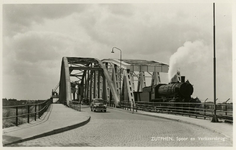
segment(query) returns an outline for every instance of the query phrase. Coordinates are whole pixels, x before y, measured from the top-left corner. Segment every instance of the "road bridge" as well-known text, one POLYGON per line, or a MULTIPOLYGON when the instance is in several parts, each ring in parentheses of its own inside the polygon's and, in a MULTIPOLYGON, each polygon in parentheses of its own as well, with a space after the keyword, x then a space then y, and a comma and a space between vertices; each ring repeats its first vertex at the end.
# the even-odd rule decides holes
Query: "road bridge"
POLYGON ((168 66, 167 64, 155 61, 125 59, 121 60, 113 59, 105 59, 101 60, 94 58, 70 57, 62 57, 61 69, 59 87, 59 101, 64 104, 69 105, 71 101, 76 100, 80 101, 84 99, 88 100, 89 102, 94 98, 102 98, 112 105, 112 104, 119 105, 120 101, 129 102, 131 107, 135 106, 135 92, 141 92, 146 85, 146 77, 149 76, 151 77, 151 85, 157 84, 161 81, 160 76, 160 72, 164 73, 168 73, 168 66), (137 85, 137 88, 134 86, 137 85))
POLYGON ((3 135, 4 140, 3 143, 6 146, 101 146, 188 146, 232 146, 232 125, 223 123, 215 124, 205 119, 196 119, 197 115, 195 114, 194 118, 168 114, 152 112, 145 112, 141 110, 135 113, 122 109, 112 107, 108 107, 106 113, 96 112, 91 112, 88 105, 82 105, 78 112, 64 105, 69 105, 74 101, 85 99, 101 98, 105 99, 108 103, 118 105, 121 101, 130 103, 131 107, 135 105, 135 102, 138 98, 135 93, 141 92, 144 87, 149 86, 146 79, 148 76, 151 80, 150 85, 152 86, 161 82, 160 73, 168 73, 168 65, 157 61, 135 60, 125 59, 121 61, 116 59, 106 59, 100 60, 93 58, 71 57, 62 57, 60 79, 58 86, 59 90, 59 96, 54 88, 52 92, 52 98, 59 98, 60 104, 52 104, 46 113, 46 119, 40 118, 41 122, 37 122, 7 129, 4 130, 3 135))

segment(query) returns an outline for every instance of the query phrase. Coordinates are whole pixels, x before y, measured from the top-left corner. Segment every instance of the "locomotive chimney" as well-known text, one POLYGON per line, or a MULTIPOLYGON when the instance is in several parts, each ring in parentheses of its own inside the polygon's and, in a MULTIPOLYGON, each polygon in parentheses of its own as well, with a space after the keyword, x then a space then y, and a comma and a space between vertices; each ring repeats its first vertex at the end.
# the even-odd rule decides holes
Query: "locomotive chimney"
POLYGON ((181 76, 181 82, 184 83, 185 81, 185 76, 181 76))

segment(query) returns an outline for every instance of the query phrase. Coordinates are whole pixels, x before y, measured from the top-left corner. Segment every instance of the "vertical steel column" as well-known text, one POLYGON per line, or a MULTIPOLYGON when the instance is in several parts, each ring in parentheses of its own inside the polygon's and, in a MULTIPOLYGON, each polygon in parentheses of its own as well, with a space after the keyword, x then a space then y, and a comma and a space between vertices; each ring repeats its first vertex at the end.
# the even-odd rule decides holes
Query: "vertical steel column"
POLYGON ((37 105, 35 105, 35 122, 37 118, 37 105))
POLYGON ((83 81, 84 80, 81 80, 81 84, 77 84, 78 89, 77 96, 77 100, 79 101, 81 99, 82 95, 82 91, 83 87, 82 89, 83 81))
POLYGON ((111 90, 109 86, 108 87, 107 85, 109 85, 107 80, 106 79, 106 87, 107 99, 108 100, 110 101, 111 97, 111 90))
POLYGON ((161 82, 160 77, 160 76, 159 72, 154 71, 152 77, 152 83, 153 85, 152 86, 160 83, 161 82))
POLYGON ((59 100, 61 103, 69 105, 69 101, 71 101, 71 91, 70 74, 69 67, 67 58, 65 57, 62 58, 61 71, 60 82, 59 86, 60 84, 59 91, 59 96, 60 96, 59 100))
POLYGON ((92 79, 93 75, 93 71, 90 71, 90 80, 89 78, 90 82, 90 95, 89 102, 91 102, 92 98, 92 88, 93 84, 92 79))
MULTIPOLYGON (((135 89, 134 78, 134 72, 131 73, 130 71, 131 76, 131 80, 133 89, 135 89)), ((123 75, 123 80, 124 80, 124 76, 123 75)), ((124 81, 122 82, 126 83, 124 81)))
MULTIPOLYGON (((139 76, 138 83, 137 92, 142 92, 143 89, 146 85, 145 77, 145 73, 146 72, 142 71, 139 72, 139 76)), ((141 70, 141 66, 140 69, 141 70)))
POLYGON ((127 103, 129 99, 129 94, 127 88, 128 90, 127 82, 127 78, 126 76, 123 80, 124 83, 123 88, 123 94, 124 92, 123 97, 123 103, 127 103))
POLYGON ((89 99, 90 93, 90 76, 91 70, 88 70, 87 77, 87 95, 86 99, 89 99))
MULTIPOLYGON (((106 90, 104 91, 103 92, 103 96, 105 96, 104 99, 105 97, 108 103, 110 99, 110 90, 108 86, 107 87, 108 83, 106 82, 108 82, 106 78, 105 77, 104 70, 103 73, 103 90, 106 90)), ((105 66, 106 70, 110 69, 108 68, 108 64, 106 61, 105 66)))
POLYGON ((102 95, 103 99, 105 99, 107 101, 108 101, 107 94, 107 85, 106 81, 107 83, 104 73, 102 73, 103 83, 103 91, 102 89, 103 93, 103 97, 102 95))
POLYGON ((76 90, 76 85, 74 83, 71 85, 72 91, 71 89, 72 93, 73 96, 72 97, 72 100, 75 100, 75 95, 76 91, 75 88, 76 90))
POLYGON ((87 89, 87 77, 86 79, 87 72, 85 70, 84 75, 85 73, 84 77, 83 81, 84 79, 84 84, 81 86, 83 86, 83 90, 82 93, 83 91, 82 95, 83 95, 82 99, 86 97, 87 89))
POLYGON ((98 71, 98 79, 97 86, 98 94, 98 98, 100 98, 100 76, 101 78, 100 74, 101 76, 101 71, 98 71))
POLYGON ((105 66, 108 71, 108 63, 105 63, 105 66))
POLYGON ((59 88, 59 101, 60 103, 64 103, 65 99, 65 91, 64 93, 65 89, 65 78, 64 63, 62 58, 61 71, 60 77, 59 88))
POLYGON ((28 112, 27 119, 27 123, 31 122, 30 121, 30 105, 27 105, 27 114, 28 112))
POLYGON ((112 65, 112 80, 115 86, 116 93, 118 94, 118 90, 116 78, 117 78, 116 75, 116 65, 112 65))
POLYGON ((16 126, 18 126, 18 107, 16 107, 16 126))
POLYGON ((38 105, 38 120, 41 116, 40 114, 41 110, 41 105, 38 105))
POLYGON ((85 88, 86 90, 86 70, 84 70, 82 81, 83 79, 83 81, 81 85, 82 89, 81 87, 81 101, 85 96, 85 92, 86 94, 85 88))
POLYGON ((94 71, 94 79, 93 83, 94 81, 93 86, 94 86, 93 89, 93 97, 96 98, 97 98, 97 71, 94 71))
POLYGON ((114 65, 114 83, 116 87, 117 94, 119 94, 119 88, 120 90, 119 85, 118 76, 117 65, 114 65))
POLYGON ((88 70, 86 74, 86 99, 90 98, 89 97, 89 87, 90 89, 89 84, 89 73, 92 72, 88 70))

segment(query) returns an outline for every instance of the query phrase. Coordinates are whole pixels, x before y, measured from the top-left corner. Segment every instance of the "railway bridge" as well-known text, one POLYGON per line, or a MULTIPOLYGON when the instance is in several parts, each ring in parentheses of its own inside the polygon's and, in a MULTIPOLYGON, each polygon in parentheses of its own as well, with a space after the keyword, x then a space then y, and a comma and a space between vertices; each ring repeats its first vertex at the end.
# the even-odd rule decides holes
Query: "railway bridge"
POLYGON ((135 106, 135 99, 138 100, 137 92, 141 92, 142 90, 148 83, 146 78, 149 78, 149 84, 152 85, 158 84, 161 80, 160 77, 160 73, 168 73, 168 66, 167 64, 155 61, 139 60, 125 59, 121 60, 115 59, 105 59, 101 60, 94 58, 70 57, 62 57, 61 68, 59 87, 59 102, 64 104, 69 105, 71 101, 78 100, 88 100, 89 102, 94 98, 102 98, 108 102, 108 104, 113 104, 117 106, 121 101, 130 103, 131 107, 135 106))
MULTIPOLYGON (((121 60, 113 59, 105 59, 101 60, 93 58, 71 57, 62 57, 60 79, 58 86, 52 92, 52 99, 58 99, 59 104, 51 104, 51 99, 47 100, 48 107, 42 116, 37 121, 15 127, 3 129, 3 146, 62 146, 66 147, 71 146, 85 146, 92 147, 96 146, 100 147, 111 146, 155 146, 159 147, 164 146, 168 147, 173 146, 232 146, 232 124, 220 123, 212 123, 206 118, 207 114, 204 103, 201 104, 202 108, 193 108, 184 110, 181 104, 181 109, 182 115, 176 115, 166 114, 170 112, 177 114, 178 110, 174 111, 173 107, 168 105, 163 109, 163 105, 156 104, 152 106, 155 110, 149 112, 141 109, 134 113, 127 110, 111 107, 108 108, 106 113, 98 112, 92 112, 89 106, 79 104, 80 111, 76 111, 66 106, 73 106, 74 101, 88 100, 89 103, 93 98, 103 98, 109 104, 119 106, 122 102, 126 102, 132 108, 140 106, 139 92, 142 92, 143 88, 147 86, 154 86, 161 82, 161 73, 168 73, 168 65, 160 62, 143 60, 135 60, 125 59, 121 60), (160 110, 165 110, 167 113, 156 113, 160 110), (181 116, 187 112, 189 117, 181 116), (200 116, 205 119, 195 119, 200 116), (59 87, 59 94, 55 91, 59 87)), ((232 110, 224 112, 229 114, 232 118, 232 110)), ((37 117, 36 105, 35 110, 34 116, 37 117)))

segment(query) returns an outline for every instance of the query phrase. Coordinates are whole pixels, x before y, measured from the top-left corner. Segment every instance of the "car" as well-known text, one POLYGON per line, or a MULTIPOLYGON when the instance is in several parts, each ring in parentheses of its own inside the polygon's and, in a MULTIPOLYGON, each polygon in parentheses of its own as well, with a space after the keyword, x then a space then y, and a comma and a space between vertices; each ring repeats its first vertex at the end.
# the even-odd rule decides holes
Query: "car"
POLYGON ((107 106, 107 105, 106 101, 100 98, 96 98, 94 99, 93 99, 90 105, 91 111, 95 111, 93 112, 97 111, 101 111, 106 112, 107 106))

